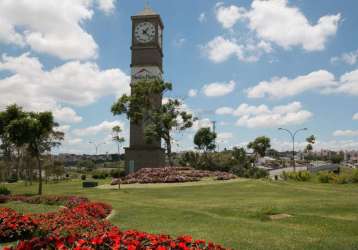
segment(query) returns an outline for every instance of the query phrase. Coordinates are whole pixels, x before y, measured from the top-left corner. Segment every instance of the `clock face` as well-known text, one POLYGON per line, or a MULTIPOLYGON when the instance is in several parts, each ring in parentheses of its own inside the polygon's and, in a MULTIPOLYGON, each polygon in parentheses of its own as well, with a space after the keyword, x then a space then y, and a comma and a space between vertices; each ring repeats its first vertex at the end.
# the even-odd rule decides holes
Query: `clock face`
POLYGON ((143 23, 139 23, 135 28, 134 34, 137 41, 141 43, 147 43, 153 41, 155 37, 155 33, 156 33, 155 27, 152 23, 148 22, 141 22, 143 23))

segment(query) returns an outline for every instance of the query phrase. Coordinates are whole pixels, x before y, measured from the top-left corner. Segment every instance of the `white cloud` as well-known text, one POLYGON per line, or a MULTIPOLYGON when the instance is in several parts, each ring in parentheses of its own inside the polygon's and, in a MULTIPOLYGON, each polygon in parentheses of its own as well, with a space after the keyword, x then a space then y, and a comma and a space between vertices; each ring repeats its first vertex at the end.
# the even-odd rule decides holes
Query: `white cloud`
POLYGON ((56 129, 54 130, 59 131, 65 133, 65 134, 69 132, 67 131, 69 131, 71 126, 69 125, 63 125, 56 127, 56 129))
MULTIPOLYGON (((333 140, 323 141, 317 140, 313 147, 314 147, 314 151, 327 150, 332 150, 336 151, 341 150, 356 150, 358 147, 358 141, 350 140, 333 140)), ((275 138, 274 137, 271 141, 272 148, 273 148, 280 151, 287 151, 288 149, 292 149, 292 143, 291 141, 287 141, 279 140, 275 138)), ((305 141, 297 141, 295 147, 296 149, 301 151, 305 149, 307 142, 305 141)), ((302 138, 306 136, 303 134, 301 134, 302 138)))
POLYGON ((334 132, 333 135, 339 137, 337 136, 351 137, 358 136, 358 130, 338 130, 334 132))
POLYGON ((97 0, 99 9, 103 11, 107 14, 111 14, 114 10, 115 8, 115 4, 116 0, 97 0))
POLYGON ((358 50, 350 52, 341 54, 339 57, 332 57, 330 61, 333 63, 341 62, 345 63, 349 65, 353 65, 357 63, 358 59, 358 50))
POLYGON ((194 89, 190 89, 188 92, 188 96, 191 97, 196 97, 198 93, 198 90, 194 89))
POLYGON ((75 145, 82 144, 83 143, 83 139, 79 138, 72 138, 74 139, 69 139, 67 142, 68 145, 75 145))
POLYGON ((77 114, 73 109, 66 107, 59 107, 61 108, 56 108, 53 112, 54 118, 55 116, 56 121, 60 122, 71 123, 78 123, 82 121, 82 117, 78 115, 77 114))
POLYGON ((287 125, 302 124, 314 115, 310 112, 302 109, 302 104, 299 102, 293 102, 286 105, 276 106, 270 109, 267 105, 251 106, 245 103, 242 104, 235 109, 228 107, 222 107, 217 109, 215 113, 219 115, 231 115, 239 117, 236 123, 237 126, 242 126, 250 128, 258 128, 262 127, 264 128, 277 127, 287 125))
POLYGON ((283 126, 301 124, 305 122, 313 116, 311 112, 302 109, 302 106, 300 102, 294 102, 287 105, 279 106, 274 107, 271 109, 265 105, 255 106, 250 106, 247 104, 242 104, 234 111, 234 115, 239 116, 239 118, 236 123, 237 126, 242 126, 250 128, 266 128, 283 126))
POLYGON ((80 117, 72 112, 70 108, 63 107, 62 103, 80 106, 84 106, 93 103, 103 96, 118 95, 129 92, 129 85, 130 77, 128 76, 119 69, 110 69, 101 71, 96 64, 91 62, 83 63, 76 61, 67 63, 47 71, 44 70, 42 65, 38 58, 32 57, 27 53, 17 57, 10 57, 3 55, 0 61, 0 71, 6 71, 12 74, 0 80, 0 108, 15 103, 22 106, 26 109, 37 111, 49 110, 54 111, 57 118, 67 122, 80 122, 80 117), (65 117, 67 113, 70 117, 65 117))
POLYGON ((235 81, 231 81, 227 83, 223 82, 217 82, 204 85, 202 89, 205 95, 209 97, 215 97, 228 95, 230 93, 234 91, 236 85, 235 81))
POLYGON ((319 70, 306 75, 300 76, 293 79, 290 79, 286 77, 278 78, 274 78, 270 81, 262 81, 257 85, 247 90, 248 97, 253 98, 261 98, 266 96, 272 98, 280 98, 297 95, 306 91, 313 90, 321 90, 327 88, 336 86, 335 77, 333 74, 324 70, 319 70))
POLYGON ((234 56, 239 60, 245 62, 254 62, 258 61, 262 54, 266 53, 270 53, 272 50, 271 44, 263 40, 257 41, 247 41, 245 45, 240 43, 235 39, 227 39, 222 36, 217 36, 206 44, 205 46, 202 46, 202 51, 212 62, 217 63, 221 63, 225 61, 234 56))
POLYGON ((229 115, 234 113, 234 109, 230 107, 221 107, 215 110, 215 114, 220 115, 229 115))
POLYGON ((186 42, 187 40, 185 38, 181 37, 182 38, 175 39, 173 42, 174 46, 179 48, 183 46, 186 42))
POLYGON ((344 94, 357 96, 358 94, 358 70, 354 70, 356 71, 353 71, 346 73, 340 77, 340 83, 338 87, 334 89, 330 89, 332 90, 327 92, 330 93, 328 92, 339 93, 344 93, 344 94))
POLYGON ((199 119, 195 121, 194 122, 192 128, 192 130, 197 130, 201 128, 208 128, 206 127, 212 128, 212 124, 211 120, 207 118, 202 118, 204 119, 199 119))
POLYGON ((201 23, 203 23, 207 21, 206 14, 205 12, 204 12, 200 14, 198 18, 198 21, 201 23))
POLYGON ((0 43, 14 44, 23 47, 28 46, 32 49, 37 52, 50 54, 65 60, 74 59, 78 59, 82 60, 92 58, 96 58, 98 46, 91 35, 85 31, 82 26, 86 21, 91 20, 94 12, 93 7, 94 1, 97 1, 98 7, 107 13, 114 9, 114 0, 60 0, 32 0, 10 1, 0 1, 0 43))
POLYGON ((238 58, 242 57, 242 46, 237 44, 235 40, 228 40, 222 37, 223 36, 219 36, 208 42, 208 44, 207 45, 203 47, 204 53, 205 52, 210 60, 216 63, 220 63, 225 61, 234 55, 238 57, 238 58))
POLYGON ((358 120, 358 113, 357 113, 353 115, 352 119, 354 120, 358 120))
POLYGON ((270 0, 266 1, 258 0, 254 0, 251 5, 251 9, 246 11, 242 8, 233 5, 228 7, 220 5, 217 9, 219 14, 216 19, 222 24, 224 28, 230 28, 234 26, 236 22, 243 20, 247 21, 249 29, 255 32, 258 37, 266 41, 272 42, 286 49, 296 46, 302 46, 305 50, 310 51, 323 50, 329 37, 335 35, 341 18, 341 14, 332 15, 328 15, 320 17, 316 24, 312 24, 298 8, 289 5, 287 0, 270 0))
POLYGON ((233 138, 233 134, 229 132, 221 132, 223 133, 218 133, 217 136, 217 140, 222 143, 227 143, 233 138))
POLYGON ((245 18, 246 10, 245 8, 234 6, 236 5, 231 5, 227 7, 224 6, 222 2, 221 2, 216 5, 216 7, 215 12, 217 20, 221 23, 224 28, 231 28, 235 25, 238 20, 245 18))
POLYGON ((72 131, 74 135, 82 137, 83 136, 94 136, 100 133, 109 133, 111 132, 113 127, 115 126, 119 126, 123 129, 124 129, 124 125, 122 122, 118 121, 112 121, 114 122, 107 121, 103 121, 103 122, 97 125, 88 127, 86 128, 76 129, 72 131))

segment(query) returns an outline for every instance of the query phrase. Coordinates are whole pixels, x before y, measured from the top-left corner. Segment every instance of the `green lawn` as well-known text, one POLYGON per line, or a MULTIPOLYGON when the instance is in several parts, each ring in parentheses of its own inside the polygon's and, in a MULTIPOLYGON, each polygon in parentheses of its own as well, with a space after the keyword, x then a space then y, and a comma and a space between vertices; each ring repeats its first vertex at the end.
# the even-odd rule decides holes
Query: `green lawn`
MULTIPOLYGON (((124 229, 135 229, 155 233, 169 234, 175 236, 185 234, 189 234, 196 238, 201 238, 213 241, 235 249, 358 249, 358 185, 344 185, 292 182, 275 182, 256 180, 239 180, 234 182, 213 184, 212 182, 202 183, 191 186, 185 185, 151 185, 123 186, 122 190, 81 189, 81 181, 64 182, 57 184, 49 184, 44 187, 44 194, 74 194, 88 197, 93 200, 102 201, 112 204, 117 213, 110 221, 124 229), (281 220, 273 221, 261 220, 264 211, 275 211, 292 215, 293 217, 281 220)), ((35 192, 37 186, 26 187, 22 184, 7 184, 13 193, 26 193, 35 192)), ((8 203, 7 206, 18 209, 18 204, 8 203)), ((40 206, 38 210, 43 211, 45 206, 40 206)))

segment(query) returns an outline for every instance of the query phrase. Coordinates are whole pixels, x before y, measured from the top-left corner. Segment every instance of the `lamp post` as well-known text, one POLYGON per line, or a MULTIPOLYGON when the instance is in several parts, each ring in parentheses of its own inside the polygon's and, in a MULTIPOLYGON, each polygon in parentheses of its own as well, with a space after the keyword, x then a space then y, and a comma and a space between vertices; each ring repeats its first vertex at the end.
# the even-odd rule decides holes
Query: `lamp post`
POLYGON ((98 148, 102 145, 107 144, 105 142, 101 143, 97 143, 90 141, 89 140, 89 144, 93 144, 95 147, 95 155, 98 155, 98 148))
POLYGON ((277 130, 285 131, 290 135, 292 140, 292 144, 293 148, 292 149, 292 156, 293 166, 294 172, 296 172, 295 157, 295 136, 296 136, 298 132, 303 131, 309 130, 306 128, 299 129, 297 130, 293 133, 289 130, 284 128, 280 128, 277 130))

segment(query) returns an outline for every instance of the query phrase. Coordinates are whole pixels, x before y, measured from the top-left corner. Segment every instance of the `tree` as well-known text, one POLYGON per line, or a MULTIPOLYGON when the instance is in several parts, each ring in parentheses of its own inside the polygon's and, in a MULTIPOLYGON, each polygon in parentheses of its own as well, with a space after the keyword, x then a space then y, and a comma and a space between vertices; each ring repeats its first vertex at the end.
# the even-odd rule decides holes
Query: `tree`
POLYGON ((26 146, 27 150, 31 156, 35 158, 37 162, 38 177, 39 183, 38 190, 38 194, 41 195, 42 193, 42 167, 41 158, 40 158, 43 153, 48 152, 54 147, 59 146, 64 137, 64 133, 54 130, 59 125, 54 122, 53 116, 51 112, 42 112, 38 113, 34 112, 28 112, 25 116, 15 120, 8 126, 8 130, 10 135, 11 141, 23 141, 26 146))
POLYGON ((310 153, 313 149, 313 144, 315 144, 316 140, 315 136, 313 135, 309 136, 307 139, 306 137, 306 142, 308 143, 305 150, 306 150, 306 152, 310 153))
POLYGON ((150 122, 145 128, 144 133, 146 141, 150 143, 155 139, 163 139, 165 144, 166 150, 167 155, 170 166, 173 165, 171 144, 173 139, 172 134, 173 130, 179 131, 183 131, 188 128, 192 127, 194 119, 193 116, 182 109, 182 104, 179 100, 175 99, 169 99, 166 103, 162 104, 161 107, 155 110, 150 117, 150 122))
POLYGON ((249 143, 247 147, 250 149, 252 149, 255 154, 256 158, 256 160, 258 156, 263 157, 266 155, 266 151, 271 148, 270 139, 270 138, 263 136, 259 137, 257 137, 254 141, 249 143))
POLYGON ((122 95, 112 106, 111 112, 116 115, 126 114, 127 118, 134 123, 143 123, 145 140, 149 143, 153 142, 156 139, 163 139, 166 146, 166 151, 170 165, 172 165, 172 156, 171 143, 173 138, 171 134, 173 130, 183 131, 187 128, 191 127, 194 119, 192 115, 182 110, 182 106, 179 100, 170 100, 164 104, 160 103, 161 98, 166 91, 172 90, 172 84, 157 80, 142 80, 132 85, 131 95, 122 95))
POLYGON ((0 148, 3 152, 4 158, 7 162, 8 168, 7 174, 9 177, 10 173, 11 161, 15 162, 15 169, 17 178, 19 177, 20 163, 22 155, 22 147, 26 142, 24 138, 18 137, 15 138, 11 136, 9 129, 11 124, 25 117, 26 113, 20 107, 15 104, 6 107, 6 111, 0 112, 0 139, 1 143, 0 148))
POLYGON ((121 127, 117 125, 112 128, 112 139, 116 144, 117 142, 118 154, 120 154, 120 145, 125 141, 124 137, 121 137, 120 134, 122 131, 121 127))
POLYGON ((202 150, 204 153, 205 154, 209 151, 213 151, 216 147, 215 140, 217 136, 215 132, 212 132, 210 128, 200 128, 197 132, 194 137, 194 144, 195 144, 197 149, 202 150))

